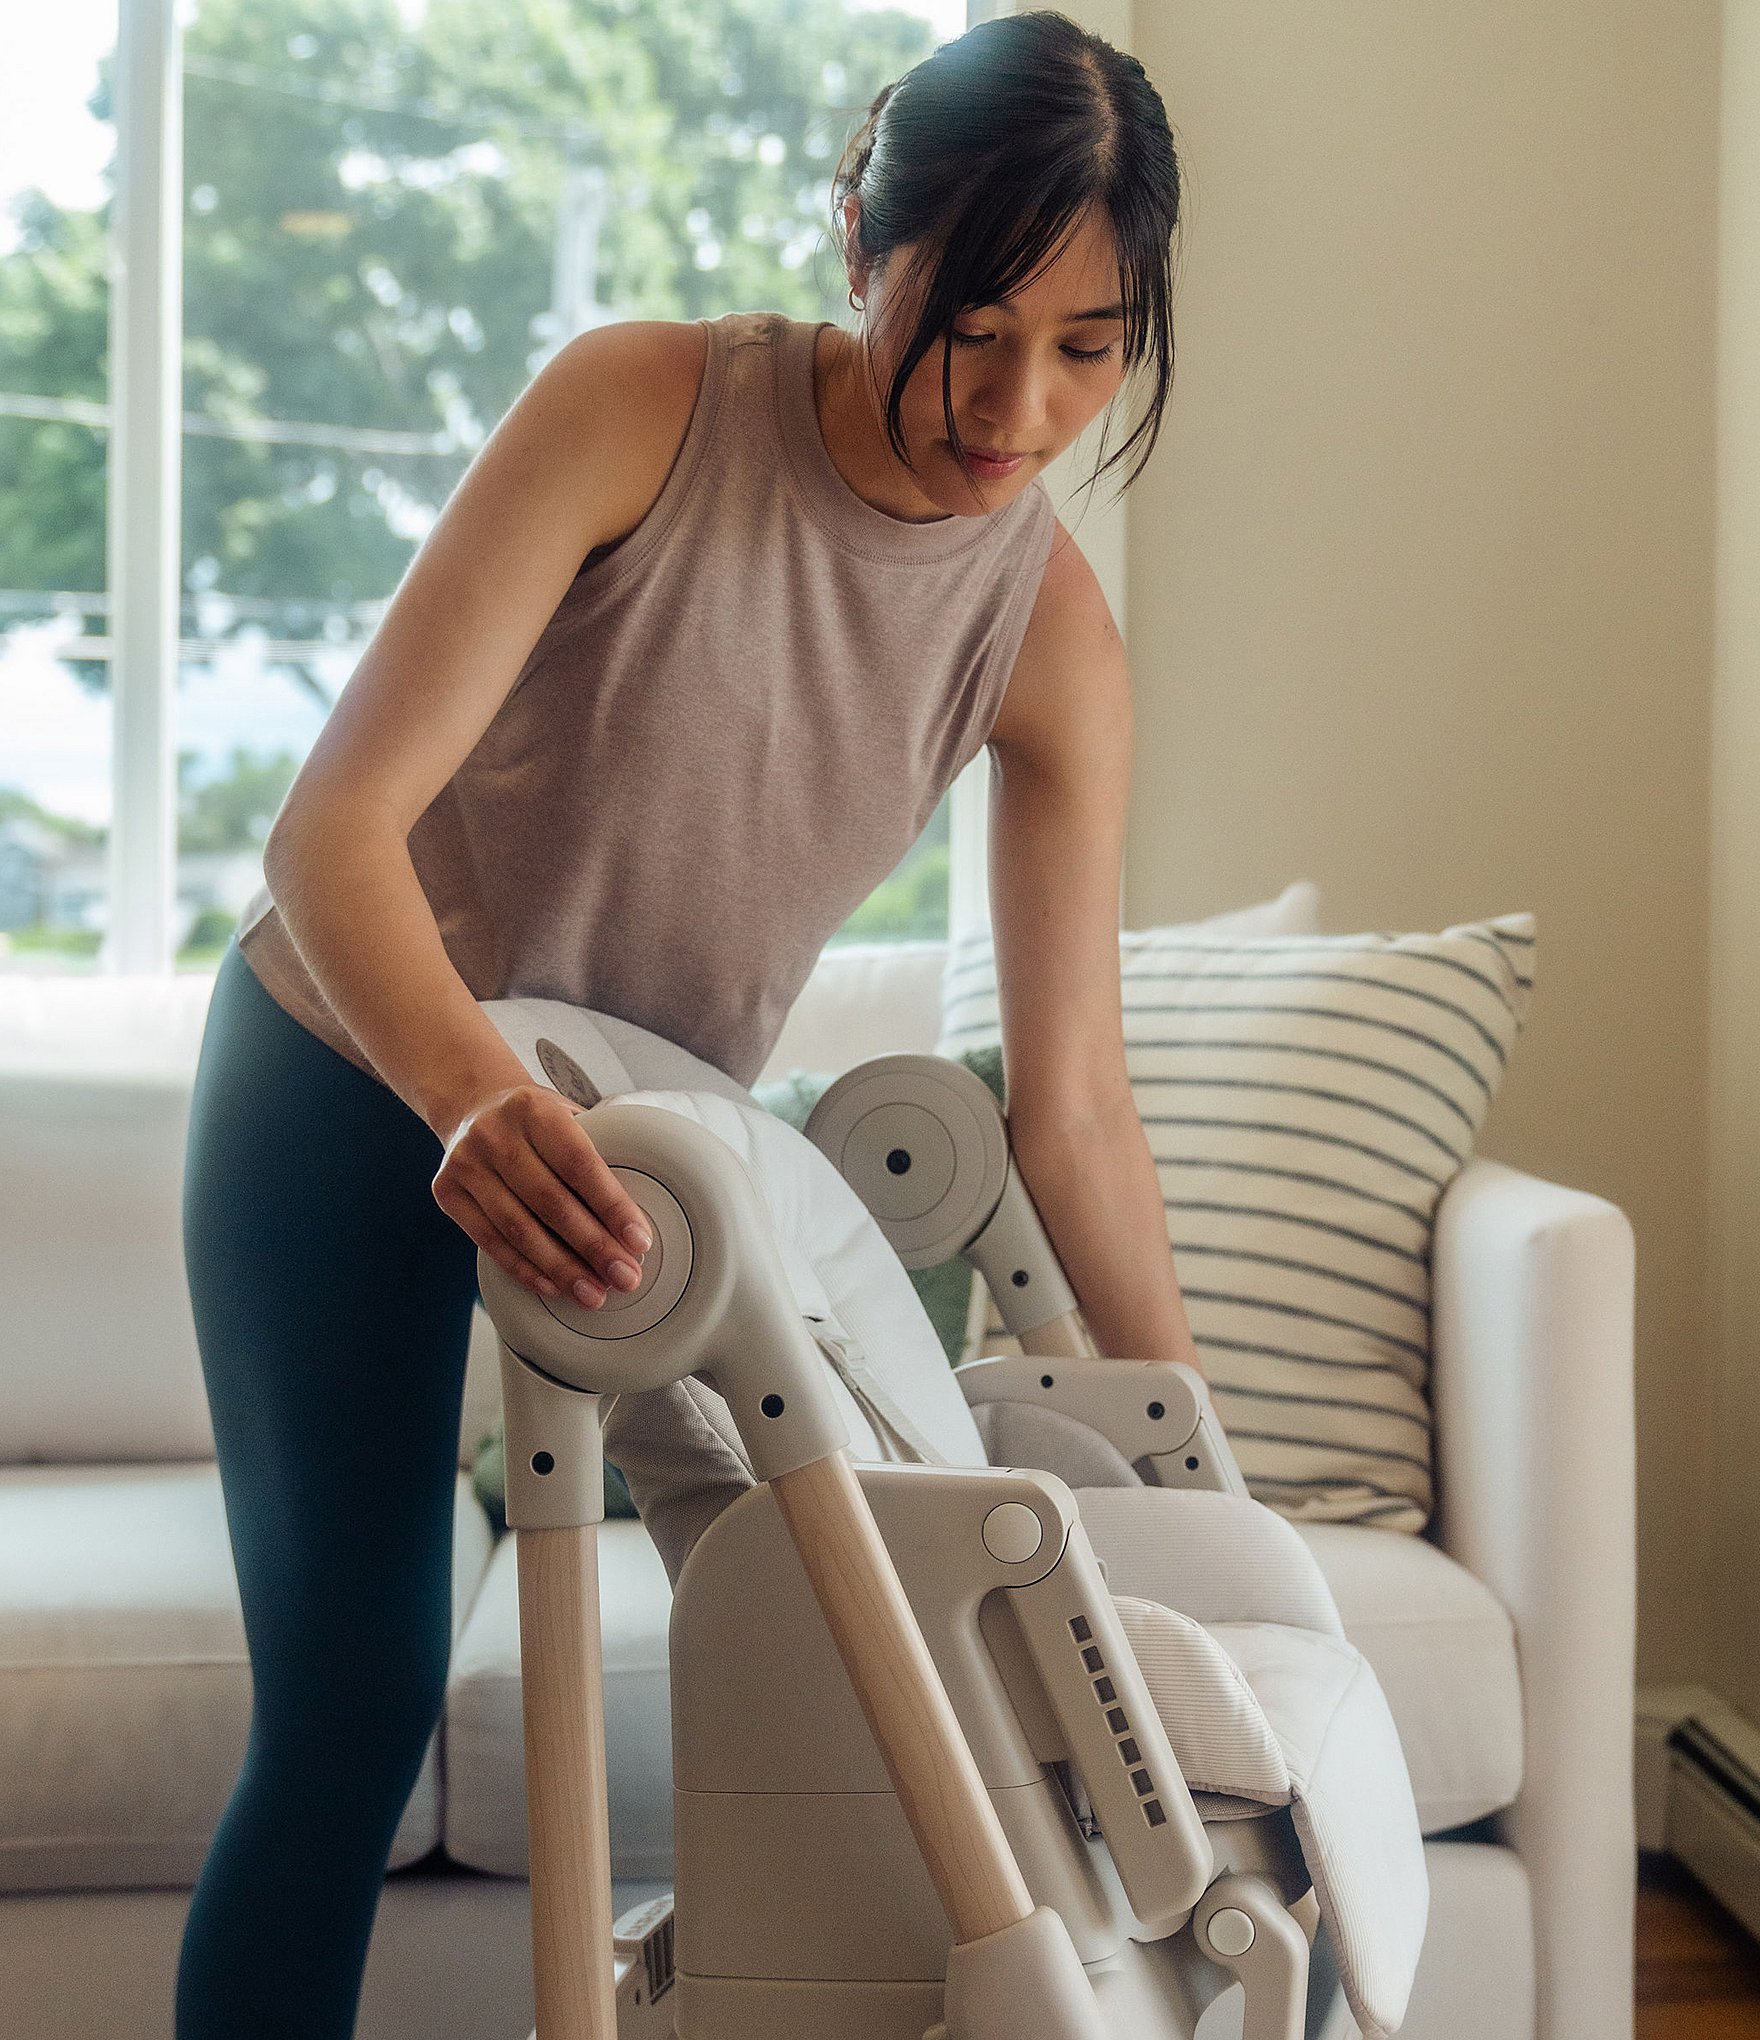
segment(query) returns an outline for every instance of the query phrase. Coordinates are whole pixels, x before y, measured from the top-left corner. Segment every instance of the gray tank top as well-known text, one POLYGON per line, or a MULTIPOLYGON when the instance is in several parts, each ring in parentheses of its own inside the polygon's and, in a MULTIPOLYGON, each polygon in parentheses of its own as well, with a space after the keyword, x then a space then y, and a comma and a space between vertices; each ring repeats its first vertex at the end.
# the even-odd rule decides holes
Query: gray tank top
MULTIPOLYGON (((702 385, 684 441, 658 498, 633 532, 588 554, 481 739, 414 825, 407 847, 450 960, 475 998, 551 997, 610 1013, 667 1036, 749 1087, 761 1071, 825 942, 903 859, 955 776, 987 741, 1036 597, 1056 523, 1040 477, 999 511, 911 524, 865 503, 845 482, 824 446, 813 395, 817 323, 760 310, 712 318, 702 385)), ((270 994, 312 1033, 377 1077, 300 959, 265 885, 240 917, 239 947, 270 994)))

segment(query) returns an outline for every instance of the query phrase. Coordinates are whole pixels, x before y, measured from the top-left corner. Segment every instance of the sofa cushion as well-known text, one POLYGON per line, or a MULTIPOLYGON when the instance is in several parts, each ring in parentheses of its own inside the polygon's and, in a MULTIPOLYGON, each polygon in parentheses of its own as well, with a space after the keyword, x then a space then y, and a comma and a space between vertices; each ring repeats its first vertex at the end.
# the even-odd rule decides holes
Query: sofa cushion
POLYGON ((1359 1525, 1297 1523, 1294 1527, 1316 1557, 1334 1595, 1347 1635, 1367 1658, 1388 1700, 1401 1736, 1425 1834, 1441 1833, 1512 1805, 1523 1783, 1523 1705, 1514 1624, 1490 1589, 1431 1541, 1359 1525))
MULTIPOLYGON (((250 1669, 217 1465, 211 1462, 0 1467, 0 1891, 194 1884, 241 1767, 252 1713, 250 1669)), ((490 1554, 490 1528, 461 1471, 455 1495, 452 1632, 456 1640, 490 1554)), ((438 1727, 391 1848, 392 1870, 432 1852, 441 1831, 438 1727)))
MULTIPOLYGON (((665 1878, 672 1864, 672 1773, 668 1644, 671 1591, 658 1551, 638 1521, 608 1520, 598 1528, 598 1554, 612 1870, 617 1878, 665 1878)), ((446 1786, 444 1818, 444 1852, 457 1864, 522 1879, 529 1871, 518 1611, 517 1539, 512 1533, 498 1542, 453 1656, 445 1712, 446 1786)))
MULTIPOLYGON (((0 1368, 0 1463, 211 1462, 215 1445, 192 1316, 181 1243, 181 1199, 194 1058, 187 1031, 203 1015, 212 977, 186 982, 175 1005, 154 995, 152 980, 74 979, 50 1000, 37 981, 0 976, 0 1293, 6 1307, 6 1364, 0 1368), (67 1050, 59 1064, 24 1020, 68 1028, 67 1050), (134 1051, 123 1037, 130 1011, 126 988, 139 987, 142 1044, 134 1051)), ((460 1459, 466 1465, 501 1403, 493 1327, 477 1311, 461 1416, 460 1459)))
POLYGON ((0 1462, 212 1459, 214 1447, 184 1276, 179 1233, 182 1164, 191 1082, 214 980, 213 971, 154 976, 83 971, 0 973, 0 1291, 7 1308, 7 1365, 0 1369, 0 1462))
POLYGON ((215 980, 214 969, 179 971, 169 975, 109 972, 90 969, 33 971, 16 969, 0 974, 0 1069, 13 1074, 189 1077, 194 1070, 215 980))
POLYGON ((165 1070, 60 1072, 0 1067, 0 1296, 5 1296, 7 1363, 0 1371, 0 1461, 85 1462, 212 1460, 214 1447, 182 1257, 180 1206, 190 1095, 189 1077, 165 1070))
POLYGON ((841 1069, 878 1055, 912 1050, 929 1051, 940 1022, 940 988, 946 941, 934 939, 832 943, 822 953, 787 1018, 758 1081, 780 1077, 794 1070, 841 1069))

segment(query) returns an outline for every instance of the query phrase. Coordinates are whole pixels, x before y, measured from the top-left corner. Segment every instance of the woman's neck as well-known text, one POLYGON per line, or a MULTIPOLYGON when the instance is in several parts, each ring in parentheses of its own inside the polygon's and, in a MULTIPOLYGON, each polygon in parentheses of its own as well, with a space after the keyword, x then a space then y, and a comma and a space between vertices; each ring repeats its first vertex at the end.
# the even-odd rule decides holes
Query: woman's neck
POLYGON ((951 515, 925 495, 893 453, 872 395, 872 372, 864 341, 828 324, 819 331, 814 364, 814 399, 822 438, 832 462, 854 494, 885 514, 907 523, 939 522, 951 515))

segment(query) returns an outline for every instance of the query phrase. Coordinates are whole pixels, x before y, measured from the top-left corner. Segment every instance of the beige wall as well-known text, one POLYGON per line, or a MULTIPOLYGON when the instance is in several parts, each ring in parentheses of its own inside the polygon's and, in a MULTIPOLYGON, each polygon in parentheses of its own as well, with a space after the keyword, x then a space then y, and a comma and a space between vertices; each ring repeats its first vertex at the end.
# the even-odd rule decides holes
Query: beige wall
POLYGON ((1752 1717, 1760 1720, 1760 572, 1760 162, 1760 0, 1731 0, 1726 10, 1719 332, 1717 645, 1713 696, 1710 1134, 1710 1443, 1701 1565, 1712 1604, 1707 1646, 1709 1682, 1752 1717))
MULTIPOLYGON (((1174 399, 1151 467, 1130 496, 1125 572, 1139 742, 1123 911, 1131 924, 1188 917, 1264 896, 1298 875, 1319 882, 1328 929, 1419 929, 1529 907, 1539 916, 1538 1000, 1480 1145, 1499 1159, 1612 1198, 1633 1218, 1637 1239, 1641 1682, 1698 1678, 1751 1651, 1703 1603, 1703 1543, 1741 1520, 1756 1550, 1752 1364, 1745 1441, 1720 1459, 1724 1481, 1746 1469, 1748 1511, 1707 1509, 1707 1452, 1734 1406, 1707 1337, 1709 812, 1713 664, 1719 14, 1716 0, 1554 0, 1546 6, 1399 0, 1135 0, 1130 43, 1167 102, 1190 182, 1174 399)), ((1718 928, 1726 943, 1755 922, 1753 667, 1748 668, 1746 778, 1724 788, 1748 823, 1718 928)), ((1748 1065, 1748 1212, 1752 1238, 1755 1097, 1748 1065)), ((1745 1318, 1760 1309, 1749 1264, 1745 1318)))

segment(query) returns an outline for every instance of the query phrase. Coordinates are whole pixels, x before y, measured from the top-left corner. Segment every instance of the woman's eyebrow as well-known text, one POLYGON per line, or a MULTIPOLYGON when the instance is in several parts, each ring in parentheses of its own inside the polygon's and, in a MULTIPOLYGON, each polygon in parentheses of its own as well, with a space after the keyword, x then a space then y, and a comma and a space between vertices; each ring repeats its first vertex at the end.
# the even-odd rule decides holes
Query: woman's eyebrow
MULTIPOLYGON (((1121 302, 1107 306, 1090 308, 1065 314, 1065 324, 1099 320, 1124 319, 1124 308, 1121 302)), ((1012 307, 1005 302, 971 307, 976 311, 1000 311, 1011 317, 1016 316, 1012 307)))

